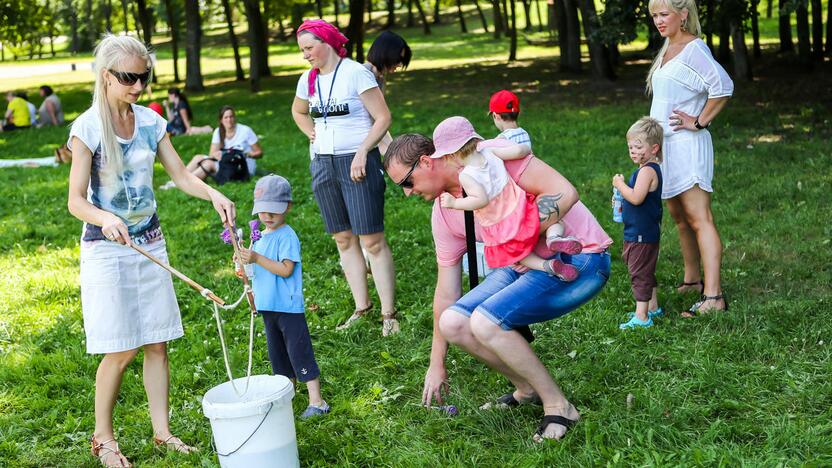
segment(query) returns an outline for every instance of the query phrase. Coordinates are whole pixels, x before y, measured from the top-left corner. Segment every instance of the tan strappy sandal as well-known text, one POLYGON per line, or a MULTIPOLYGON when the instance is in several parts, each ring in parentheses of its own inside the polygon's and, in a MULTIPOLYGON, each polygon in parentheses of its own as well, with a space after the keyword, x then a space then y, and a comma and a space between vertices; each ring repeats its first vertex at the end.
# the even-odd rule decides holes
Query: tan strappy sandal
POLYGON ((198 452, 198 448, 190 446, 181 441, 178 437, 171 435, 164 439, 157 438, 154 434, 152 441, 158 447, 186 454, 198 452))
POLYGON ((120 450, 118 444, 114 438, 109 439, 103 442, 98 442, 93 434, 91 438, 91 453, 94 457, 98 458, 102 465, 108 468, 123 468, 132 466, 120 450), (109 463, 104 459, 112 455, 116 456, 119 464, 109 463), (115 448, 107 446, 111 442, 115 443, 115 448))
POLYGON ((399 323, 395 317, 397 313, 394 312, 389 314, 382 314, 383 322, 382 329, 382 333, 383 337, 385 337, 396 334, 400 332, 400 327, 399 323))
POLYGON ((337 331, 345 330, 355 324, 355 322, 365 316, 373 307, 372 301, 363 309, 359 309, 354 311, 354 313, 342 324, 335 327, 337 331))

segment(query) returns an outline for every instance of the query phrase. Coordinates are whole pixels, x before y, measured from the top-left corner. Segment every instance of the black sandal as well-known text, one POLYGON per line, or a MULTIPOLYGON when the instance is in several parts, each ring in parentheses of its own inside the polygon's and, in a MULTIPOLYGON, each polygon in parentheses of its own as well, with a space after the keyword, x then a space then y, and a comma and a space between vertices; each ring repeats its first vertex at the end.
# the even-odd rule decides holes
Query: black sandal
POLYGON ((577 420, 572 420, 562 416, 558 415, 544 415, 542 420, 535 433, 538 436, 542 438, 545 431, 547 427, 551 424, 558 424, 564 426, 568 432, 571 427, 577 423, 577 420))
POLYGON ((496 399, 496 403, 499 404, 504 405, 510 408, 515 408, 522 404, 530 404, 541 405, 542 401, 540 400, 539 396, 535 395, 530 399, 522 402, 518 400, 513 396, 513 392, 509 392, 500 396, 496 399))
POLYGON ((700 280, 693 282, 685 282, 683 281, 677 284, 675 287, 677 290, 682 287, 694 286, 698 285, 700 290, 700 294, 703 294, 704 290, 704 282, 701 278, 700 280))
POLYGON ((716 301, 723 300, 725 306, 724 309, 715 309, 718 311, 729 311, 729 305, 724 293, 713 296, 701 295, 700 299, 690 307, 688 311, 682 313, 687 313, 688 315, 684 317, 690 318, 702 315, 704 314, 700 310, 701 306, 707 301, 711 300, 716 301))

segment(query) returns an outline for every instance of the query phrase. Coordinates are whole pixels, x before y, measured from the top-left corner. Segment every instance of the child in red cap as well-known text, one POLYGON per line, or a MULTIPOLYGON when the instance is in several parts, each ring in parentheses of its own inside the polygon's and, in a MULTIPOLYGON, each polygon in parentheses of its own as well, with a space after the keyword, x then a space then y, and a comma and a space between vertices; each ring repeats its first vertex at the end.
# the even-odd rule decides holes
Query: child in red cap
MULTIPOLYGON (((430 158, 446 158, 449 164, 460 165, 459 181, 464 191, 463 198, 457 198, 446 192, 440 196, 440 207, 462 210, 472 210, 482 229, 482 236, 485 243, 485 255, 488 265, 492 268, 504 267, 518 263, 528 268, 545 272, 567 282, 576 280, 579 273, 575 267, 561 261, 559 257, 545 260, 533 252, 543 228, 546 232, 557 224, 542 225, 535 196, 527 193, 510 178, 502 160, 522 159, 531 153, 529 146, 495 139, 484 143, 467 119, 457 116, 446 119, 437 126, 433 134, 435 151, 430 158)), ((577 254, 582 247, 579 241, 573 241, 563 253, 577 254)))
POLYGON ((489 114, 492 118, 495 125, 501 132, 497 137, 509 140, 519 144, 524 144, 532 148, 530 136, 523 128, 519 127, 517 121, 520 110, 519 99, 513 92, 506 90, 500 90, 491 96, 489 104, 489 114))

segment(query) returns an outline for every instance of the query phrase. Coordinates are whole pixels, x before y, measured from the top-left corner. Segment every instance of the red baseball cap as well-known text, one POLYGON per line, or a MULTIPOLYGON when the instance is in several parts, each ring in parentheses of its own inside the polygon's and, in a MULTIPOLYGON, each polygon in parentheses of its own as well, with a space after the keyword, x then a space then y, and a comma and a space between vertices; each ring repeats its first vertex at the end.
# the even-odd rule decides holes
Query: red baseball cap
POLYGON ((519 99, 515 94, 507 90, 500 90, 491 96, 489 104, 489 112, 494 113, 520 113, 519 99))

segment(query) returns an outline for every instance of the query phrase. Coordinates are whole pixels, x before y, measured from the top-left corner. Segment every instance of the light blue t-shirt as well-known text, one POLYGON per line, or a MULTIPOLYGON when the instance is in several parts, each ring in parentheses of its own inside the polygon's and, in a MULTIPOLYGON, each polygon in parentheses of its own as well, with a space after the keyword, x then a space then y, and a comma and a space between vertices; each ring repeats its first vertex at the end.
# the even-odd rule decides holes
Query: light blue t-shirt
POLYGON ((500 133, 496 138, 503 138, 514 142, 518 144, 526 144, 531 148, 532 146, 530 136, 523 128, 518 128, 514 129, 507 129, 500 133))
POLYGON ((274 231, 269 233, 264 233, 260 240, 256 241, 252 247, 255 252, 274 261, 281 262, 287 259, 296 263, 292 273, 287 279, 277 275, 260 266, 255 264, 255 274, 252 284, 253 291, 255 296, 255 305, 258 311, 264 311, 294 313, 304 313, 304 302, 302 284, 302 272, 300 242, 294 230, 289 225, 285 224, 274 231))

